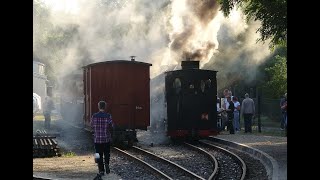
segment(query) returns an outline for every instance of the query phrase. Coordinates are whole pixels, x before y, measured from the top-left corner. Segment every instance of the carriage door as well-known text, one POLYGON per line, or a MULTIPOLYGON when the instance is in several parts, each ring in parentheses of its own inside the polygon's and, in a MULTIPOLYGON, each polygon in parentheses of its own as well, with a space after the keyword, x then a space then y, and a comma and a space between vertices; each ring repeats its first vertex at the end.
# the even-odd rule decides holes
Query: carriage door
POLYGON ((150 78, 147 76, 143 77, 134 83, 138 83, 138 86, 134 86, 136 87, 135 92, 134 103, 134 107, 133 107, 135 119, 134 120, 135 127, 139 129, 143 129, 146 130, 146 126, 150 126, 150 78))

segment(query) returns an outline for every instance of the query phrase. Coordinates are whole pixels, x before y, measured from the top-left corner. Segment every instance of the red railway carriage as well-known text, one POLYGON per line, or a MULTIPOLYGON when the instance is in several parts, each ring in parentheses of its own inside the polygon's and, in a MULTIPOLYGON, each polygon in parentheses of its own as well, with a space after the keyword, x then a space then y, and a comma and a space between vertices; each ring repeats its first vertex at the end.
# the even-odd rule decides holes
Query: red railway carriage
POLYGON ((131 141, 136 139, 136 134, 135 129, 147 130, 147 127, 150 126, 150 68, 151 64, 135 61, 132 57, 131 61, 125 60, 118 60, 108 61, 90 64, 84 67, 83 66, 84 96, 84 123, 87 129, 91 129, 90 124, 90 119, 93 114, 98 111, 98 103, 101 99, 107 102, 107 109, 112 115, 115 126, 115 141, 131 141))

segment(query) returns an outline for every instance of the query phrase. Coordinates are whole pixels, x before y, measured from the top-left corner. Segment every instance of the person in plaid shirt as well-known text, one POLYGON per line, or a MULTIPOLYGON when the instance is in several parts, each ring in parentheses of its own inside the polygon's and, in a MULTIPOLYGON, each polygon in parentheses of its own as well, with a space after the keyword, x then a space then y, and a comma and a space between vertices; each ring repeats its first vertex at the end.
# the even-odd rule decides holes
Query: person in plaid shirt
POLYGON ((96 153, 99 153, 100 157, 98 161, 98 166, 100 175, 104 175, 104 170, 108 175, 110 172, 109 166, 110 154, 110 146, 112 138, 113 123, 111 114, 110 113, 106 113, 105 111, 107 104, 105 101, 99 101, 98 106, 99 112, 96 113, 92 115, 91 122, 91 126, 93 130, 94 134, 94 141, 95 149, 96 153), (104 162, 103 164, 103 160, 104 158, 104 162))

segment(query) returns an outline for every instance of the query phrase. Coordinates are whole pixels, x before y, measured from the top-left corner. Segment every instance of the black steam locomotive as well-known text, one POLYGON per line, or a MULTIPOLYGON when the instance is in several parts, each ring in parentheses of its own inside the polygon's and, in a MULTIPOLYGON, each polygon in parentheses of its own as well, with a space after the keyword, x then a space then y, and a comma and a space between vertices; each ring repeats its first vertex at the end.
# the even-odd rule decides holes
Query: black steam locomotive
MULTIPOLYGON (((199 138, 218 134, 219 130, 217 127, 217 84, 216 75, 217 71, 199 69, 199 61, 182 61, 181 65, 183 69, 179 70, 167 71, 164 78, 165 82, 164 93, 165 94, 164 103, 163 127, 168 137, 175 138, 188 138, 186 137, 199 138)), ((151 102, 151 106, 156 107, 155 102, 151 102)), ((160 123, 150 123, 153 124, 161 124, 162 119, 159 118, 160 123)), ((161 95, 157 96, 161 98, 161 95)))

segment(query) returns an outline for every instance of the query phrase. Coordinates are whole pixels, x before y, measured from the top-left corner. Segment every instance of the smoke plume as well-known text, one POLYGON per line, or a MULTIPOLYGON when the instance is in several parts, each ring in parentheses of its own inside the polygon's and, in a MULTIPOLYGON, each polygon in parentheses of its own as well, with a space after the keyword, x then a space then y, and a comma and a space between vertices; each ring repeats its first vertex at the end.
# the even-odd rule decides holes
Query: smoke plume
POLYGON ((215 0, 210 0, 200 1, 196 0, 178 1, 177 0, 172 2, 171 15, 170 22, 173 30, 169 33, 170 41, 169 45, 171 53, 175 55, 174 61, 178 63, 183 60, 189 59, 192 60, 197 60, 201 61, 201 66, 205 61, 206 63, 213 53, 215 48, 217 48, 216 34, 218 26, 215 16, 217 15, 219 6, 215 0))
POLYGON ((213 69, 218 71, 217 75, 218 91, 229 86, 239 82, 246 83, 251 83, 255 81, 259 75, 260 72, 257 71, 260 64, 264 62, 270 53, 268 46, 268 41, 263 43, 261 42, 256 42, 260 35, 255 32, 260 26, 260 22, 251 22, 247 23, 244 16, 241 12, 234 9, 231 13, 230 18, 226 18, 221 21, 221 26, 218 32, 217 38, 219 43, 219 47, 216 52, 211 58, 208 63, 203 66, 204 69, 213 69))
MULTIPOLYGON (((234 9, 229 18, 225 18, 219 10, 219 6, 216 0, 159 0, 155 1, 147 0, 40 0, 34 0, 34 41, 33 48, 34 56, 41 60, 53 69, 57 77, 62 77, 66 74, 79 69, 80 67, 91 63, 110 60, 126 60, 132 55, 137 56, 136 60, 152 64, 151 69, 151 79, 159 75, 173 66, 180 66, 181 61, 187 59, 200 61, 200 68, 218 70, 218 86, 224 87, 240 78, 245 77, 247 81, 253 80, 252 74, 256 74, 256 68, 269 53, 267 44, 256 43, 256 39, 260 36, 255 32, 259 26, 259 22, 246 23, 245 19, 240 10, 234 9)), ((151 94, 152 97, 163 97, 151 94)))
MULTIPOLYGON (((250 49, 252 45, 261 46, 260 44, 244 44, 248 42, 237 41, 244 32, 253 40, 249 42, 253 43, 258 35, 255 31, 258 26, 245 23, 243 17, 236 20, 229 18, 225 18, 219 10, 219 4, 214 0, 205 0, 201 1, 195 0, 161 0, 157 1, 143 0, 135 0, 131 1, 121 0, 108 1, 98 0, 89 1, 79 0, 50 0, 41 0, 49 10, 44 20, 37 16, 34 20, 34 55, 45 61, 53 67, 57 75, 62 75, 81 66, 95 62, 118 59, 129 59, 129 55, 136 55, 138 61, 152 63, 151 72, 151 78, 163 72, 160 67, 175 64, 179 64, 181 60, 189 59, 194 60, 200 60, 200 67, 211 61, 218 61, 215 57, 223 52, 228 53, 230 48, 238 45, 243 49, 250 49), (53 28, 61 30, 52 35, 56 40, 49 37, 43 42, 38 38, 54 32, 53 28), (224 43, 223 49, 220 47, 218 52, 219 43, 224 43), (63 40, 58 38, 65 34, 63 40)), ((234 16, 241 16, 240 11, 234 10, 234 16)), ((268 50, 265 45, 264 51, 268 50)), ((221 71, 222 69, 215 69, 221 71)))

